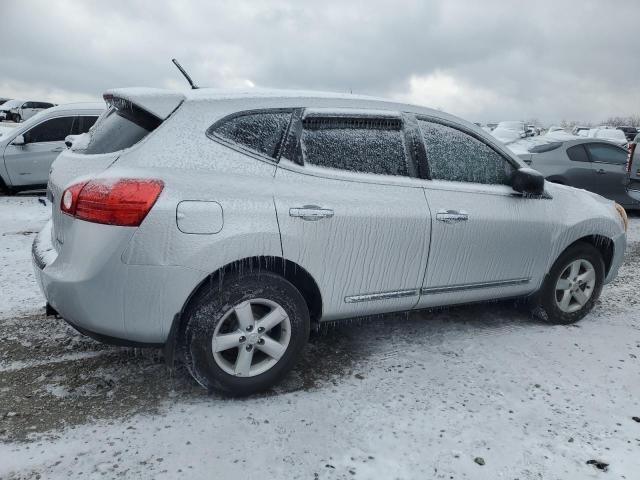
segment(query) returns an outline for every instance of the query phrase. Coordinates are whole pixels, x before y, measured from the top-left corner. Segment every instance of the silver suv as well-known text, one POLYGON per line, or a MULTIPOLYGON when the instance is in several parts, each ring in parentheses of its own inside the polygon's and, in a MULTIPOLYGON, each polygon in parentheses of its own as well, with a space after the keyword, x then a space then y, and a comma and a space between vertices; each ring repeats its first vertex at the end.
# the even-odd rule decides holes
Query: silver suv
POLYGON ((78 135, 88 132, 105 108, 105 103, 76 103, 51 108, 43 111, 18 126, 7 131, 0 136, 0 189, 11 193, 16 191, 46 186, 51 164, 55 159, 65 148, 65 138, 69 135, 78 135))
POLYGON ((57 313, 82 332, 107 342, 164 347, 170 362, 177 352, 200 385, 240 395, 269 388, 289 371, 301 354, 311 329, 323 322, 358 316, 525 296, 537 314, 553 323, 574 323, 591 310, 604 284, 616 276, 626 245, 624 209, 598 195, 547 182, 477 126, 435 110, 366 97, 298 92, 235 92, 205 89, 183 93, 141 89, 121 89, 104 94, 111 108, 97 123, 84 152, 65 150, 53 164, 48 187, 54 216, 33 243, 34 268, 51 313, 57 313))

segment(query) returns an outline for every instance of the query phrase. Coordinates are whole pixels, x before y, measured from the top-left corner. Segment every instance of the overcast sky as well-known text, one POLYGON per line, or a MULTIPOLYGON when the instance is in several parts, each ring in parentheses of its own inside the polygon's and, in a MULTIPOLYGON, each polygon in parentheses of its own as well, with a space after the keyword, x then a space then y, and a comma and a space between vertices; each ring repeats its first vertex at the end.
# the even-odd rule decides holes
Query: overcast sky
POLYGON ((529 1, 501 0, 359 1, 177 1, 155 0, 67 1, 0 0, 0 96, 63 102, 98 98, 108 87, 145 86, 184 89, 187 85, 169 60, 176 56, 199 84, 207 86, 298 88, 358 93, 389 97, 441 109, 476 122, 538 118, 545 123, 571 119, 597 122, 614 115, 640 114, 640 0, 533 0, 529 1))

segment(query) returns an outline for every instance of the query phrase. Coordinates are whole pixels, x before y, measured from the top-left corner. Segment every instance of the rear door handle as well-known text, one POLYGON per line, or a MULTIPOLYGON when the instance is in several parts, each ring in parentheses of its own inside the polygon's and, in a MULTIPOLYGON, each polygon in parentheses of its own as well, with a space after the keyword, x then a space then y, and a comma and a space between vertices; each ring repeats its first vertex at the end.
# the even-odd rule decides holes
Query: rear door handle
POLYGON ((61 152, 65 149, 62 147, 58 147, 53 150, 51 151, 56 152, 61 152))
POLYGON ((447 223, 455 223, 464 221, 468 221, 469 215, 465 211, 449 210, 439 210, 436 214, 436 220, 441 221, 447 223))
POLYGON ((325 218, 329 218, 333 217, 334 213, 333 209, 328 209, 324 208, 314 205, 306 205, 302 207, 290 208, 289 213, 290 216, 300 218, 307 221, 315 221, 320 220, 325 218))
POLYGON ((604 174, 607 172, 603 169, 599 169, 595 172, 598 174, 604 174))

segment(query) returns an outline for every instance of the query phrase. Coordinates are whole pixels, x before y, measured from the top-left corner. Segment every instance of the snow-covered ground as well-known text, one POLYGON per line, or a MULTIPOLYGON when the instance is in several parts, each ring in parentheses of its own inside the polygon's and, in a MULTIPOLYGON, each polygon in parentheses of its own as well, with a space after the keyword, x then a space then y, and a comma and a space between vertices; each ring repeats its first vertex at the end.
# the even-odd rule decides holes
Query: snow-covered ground
POLYGON ((438 311, 386 316, 372 321, 341 325, 313 338, 300 365, 275 392, 239 400, 205 394, 180 370, 168 373, 157 353, 105 346, 79 335, 61 321, 42 316, 43 304, 31 275, 30 242, 48 214, 35 197, 0 199, 0 478, 143 478, 332 479, 338 478, 423 479, 640 479, 640 423, 632 417, 640 417, 640 282, 640 217, 631 217, 627 258, 616 282, 606 287, 596 311, 574 326, 548 326, 532 320, 509 304, 477 305, 438 311), (607 473, 587 461, 609 463, 607 473))

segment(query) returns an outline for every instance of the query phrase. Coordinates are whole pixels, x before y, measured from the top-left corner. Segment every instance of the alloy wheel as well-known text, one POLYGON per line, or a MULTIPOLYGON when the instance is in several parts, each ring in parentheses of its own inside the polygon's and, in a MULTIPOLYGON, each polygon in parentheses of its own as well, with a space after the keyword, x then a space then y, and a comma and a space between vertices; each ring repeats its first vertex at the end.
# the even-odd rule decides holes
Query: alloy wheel
POLYGON ((556 283, 555 294, 556 304, 561 311, 568 313, 572 313, 578 311, 586 305, 592 297, 596 283, 596 271, 592 264, 586 259, 577 259, 568 264, 561 273, 556 283))
POLYGON ((286 352, 291 338, 291 322, 285 310, 276 302, 270 300, 258 298, 244 301, 236 305, 227 312, 218 323, 214 331, 212 339, 212 351, 214 360, 219 367, 228 374, 240 377, 252 377, 262 374, 274 366, 286 352))

